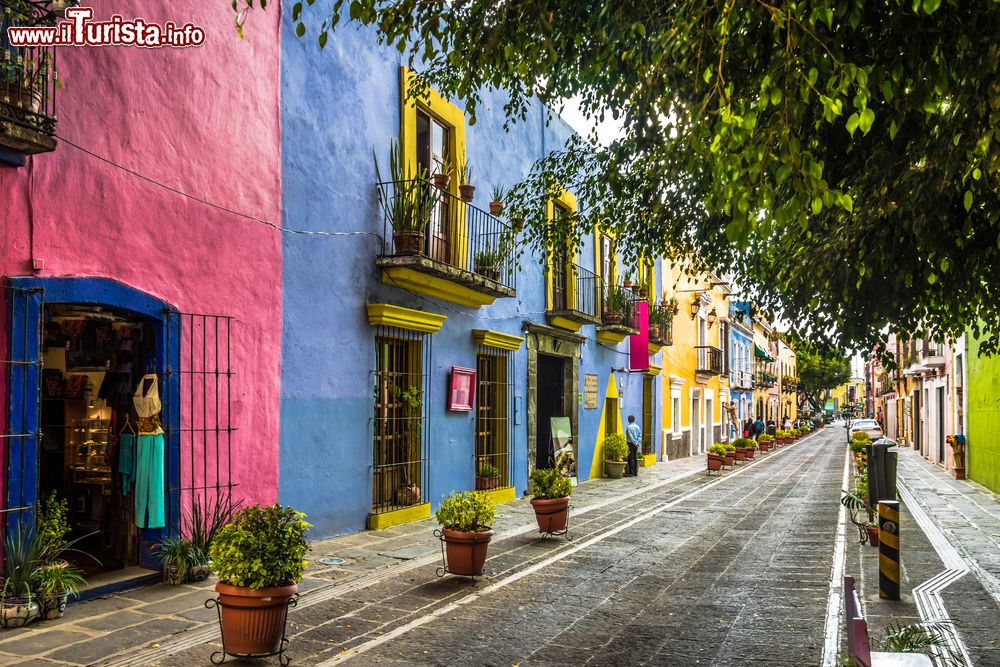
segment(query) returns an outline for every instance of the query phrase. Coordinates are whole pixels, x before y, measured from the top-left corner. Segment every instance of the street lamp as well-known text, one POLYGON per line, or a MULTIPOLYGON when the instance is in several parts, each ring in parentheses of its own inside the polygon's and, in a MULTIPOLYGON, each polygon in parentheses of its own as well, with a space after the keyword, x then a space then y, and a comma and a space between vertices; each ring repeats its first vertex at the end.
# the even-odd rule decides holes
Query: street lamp
POLYGON ((700 310, 701 306, 700 299, 696 297, 690 304, 690 310, 692 321, 696 318, 700 310))
POLYGON ((707 320, 709 328, 713 327, 718 319, 717 311, 714 307, 707 316, 707 320))

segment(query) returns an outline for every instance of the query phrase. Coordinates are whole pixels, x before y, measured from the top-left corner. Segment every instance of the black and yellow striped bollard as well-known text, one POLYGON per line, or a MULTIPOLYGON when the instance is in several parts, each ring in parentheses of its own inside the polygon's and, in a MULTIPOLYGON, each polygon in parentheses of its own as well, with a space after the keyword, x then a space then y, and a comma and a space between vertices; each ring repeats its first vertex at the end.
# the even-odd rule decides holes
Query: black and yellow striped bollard
POLYGON ((899 503, 895 501, 879 501, 878 505, 879 523, 879 589, 880 598, 891 600, 900 600, 899 507, 899 503))

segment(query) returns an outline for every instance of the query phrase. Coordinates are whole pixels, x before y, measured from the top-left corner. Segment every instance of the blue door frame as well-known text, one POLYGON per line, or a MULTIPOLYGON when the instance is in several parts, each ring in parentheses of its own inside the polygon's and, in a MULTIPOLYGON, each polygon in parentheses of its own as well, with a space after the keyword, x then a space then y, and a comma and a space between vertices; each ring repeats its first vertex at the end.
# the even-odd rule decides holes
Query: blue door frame
MULTIPOLYGON (((27 332, 24 336, 11 336, 12 346, 19 346, 13 351, 21 359, 40 359, 42 303, 49 304, 64 303, 98 305, 127 311, 145 319, 153 326, 156 337, 156 372, 162 378, 163 410, 161 417, 165 434, 165 464, 171 478, 166 480, 168 512, 171 524, 164 529, 141 529, 140 565, 158 570, 161 562, 149 550, 167 534, 179 534, 179 425, 180 421, 179 406, 167 398, 179 395, 179 373, 170 373, 170 369, 178 369, 179 345, 171 345, 168 332, 172 309, 165 302, 113 280, 102 278, 57 278, 13 277, 7 282, 14 287, 22 288, 11 295, 10 332, 27 332), (35 299, 27 304, 16 302, 20 299, 35 299)), ((32 437, 26 446, 12 448, 6 483, 8 508, 17 503, 36 505, 38 498, 38 441, 32 437)), ((11 382, 9 408, 9 424, 12 432, 35 433, 39 431, 38 393, 41 374, 37 366, 21 366, 19 372, 28 373, 23 382, 11 382)))

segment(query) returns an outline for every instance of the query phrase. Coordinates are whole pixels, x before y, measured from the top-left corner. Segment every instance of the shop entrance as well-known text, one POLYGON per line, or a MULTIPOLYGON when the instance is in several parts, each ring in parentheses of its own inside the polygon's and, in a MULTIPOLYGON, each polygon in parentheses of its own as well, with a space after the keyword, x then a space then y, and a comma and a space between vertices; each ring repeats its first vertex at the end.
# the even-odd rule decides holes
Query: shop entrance
POLYGON ((537 372, 537 418, 536 422, 537 442, 535 468, 551 468, 555 466, 551 435, 551 417, 566 417, 564 391, 565 383, 564 376, 567 359, 539 353, 537 372))
POLYGON ((162 440, 160 435, 159 463, 139 457, 137 434, 154 430, 146 420, 140 430, 140 417, 133 404, 133 395, 139 387, 149 399, 159 401, 159 382, 155 381, 157 346, 154 326, 130 312, 97 305, 75 304, 46 304, 43 309, 41 398, 38 496, 43 502, 53 496, 67 505, 72 538, 84 537, 76 546, 94 559, 74 553, 66 555, 89 575, 140 564, 140 527, 163 527, 164 506, 162 440), (150 465, 150 474, 137 479, 137 466, 150 465), (144 516, 137 518, 136 507, 140 505, 144 516))

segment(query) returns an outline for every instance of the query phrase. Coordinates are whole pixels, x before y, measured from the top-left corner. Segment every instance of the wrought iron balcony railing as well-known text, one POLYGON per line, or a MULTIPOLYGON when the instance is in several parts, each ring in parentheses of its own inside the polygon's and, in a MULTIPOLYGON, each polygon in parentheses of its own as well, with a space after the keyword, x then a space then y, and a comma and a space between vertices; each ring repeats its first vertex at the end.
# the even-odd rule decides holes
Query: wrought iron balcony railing
POLYGON ((650 338, 654 341, 663 343, 666 347, 673 345, 673 310, 659 305, 655 305, 650 308, 649 322, 650 332, 650 338))
POLYGON ((56 54, 53 46, 13 46, 8 36, 8 28, 55 26, 55 17, 48 2, 17 0, 0 0, 0 147, 19 153, 32 154, 53 151, 56 145, 54 137, 56 124, 55 100, 57 83, 56 54))
POLYGON ((620 285, 608 284, 601 282, 601 317, 603 326, 620 326, 630 329, 636 329, 635 316, 635 304, 642 299, 630 289, 620 285))
POLYGON ((574 263, 565 263, 557 260, 551 266, 551 277, 553 290, 552 311, 571 313, 576 315, 571 319, 593 323, 599 318, 600 287, 599 277, 591 271, 574 263))
POLYGON ((509 290, 516 289, 516 231, 500 219, 445 190, 436 188, 428 181, 409 180, 377 183, 384 218, 382 256, 423 256, 438 264, 483 278, 509 290))
POLYGON ((720 375, 724 372, 722 350, 713 346, 696 346, 697 356, 697 373, 720 375))

